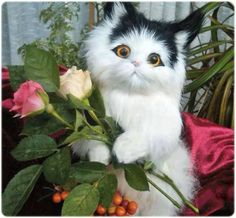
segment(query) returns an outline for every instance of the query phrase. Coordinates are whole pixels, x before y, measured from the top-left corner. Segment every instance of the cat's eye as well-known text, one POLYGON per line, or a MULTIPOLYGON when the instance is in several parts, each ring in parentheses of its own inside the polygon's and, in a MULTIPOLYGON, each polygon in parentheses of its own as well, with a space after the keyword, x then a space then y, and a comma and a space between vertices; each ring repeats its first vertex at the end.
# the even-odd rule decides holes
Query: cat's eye
POLYGON ((163 64, 161 60, 160 55, 155 53, 151 53, 148 57, 148 61, 153 67, 162 66, 163 66, 163 64))
POLYGON ((125 58, 127 58, 129 56, 130 52, 130 48, 126 45, 120 45, 116 47, 117 48, 112 49, 118 57, 125 58))

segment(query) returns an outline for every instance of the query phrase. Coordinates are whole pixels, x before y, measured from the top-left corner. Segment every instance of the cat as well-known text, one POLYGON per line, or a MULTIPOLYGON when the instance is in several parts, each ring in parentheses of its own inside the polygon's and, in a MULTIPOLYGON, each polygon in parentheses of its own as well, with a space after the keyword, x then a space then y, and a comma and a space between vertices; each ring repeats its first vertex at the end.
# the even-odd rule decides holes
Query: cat
MULTIPOLYGON (((163 172, 173 179, 184 195, 189 199, 193 198, 197 181, 193 172, 193 164, 190 159, 189 153, 181 136, 182 124, 180 109, 180 100, 185 78, 185 62, 187 49, 200 30, 203 20, 203 16, 199 9, 180 22, 160 22, 146 19, 144 15, 136 10, 132 4, 127 2, 119 3, 108 2, 104 8, 104 20, 90 32, 88 38, 85 43, 87 64, 93 80, 99 87, 103 96, 107 115, 112 117, 121 126, 124 131, 115 141, 112 152, 110 152, 106 145, 98 141, 80 141, 72 146, 75 153, 81 156, 88 156, 89 160, 108 164, 112 155, 115 155, 120 163, 130 163, 142 160, 150 160, 163 172)), ((176 215, 181 212, 168 199, 150 185, 150 191, 139 192, 131 188, 126 182, 122 172, 118 172, 118 190, 138 202, 139 210, 136 215, 149 216, 147 215, 164 216, 176 215)), ((154 182, 180 203, 182 201, 169 185, 152 176, 148 175, 154 182)))

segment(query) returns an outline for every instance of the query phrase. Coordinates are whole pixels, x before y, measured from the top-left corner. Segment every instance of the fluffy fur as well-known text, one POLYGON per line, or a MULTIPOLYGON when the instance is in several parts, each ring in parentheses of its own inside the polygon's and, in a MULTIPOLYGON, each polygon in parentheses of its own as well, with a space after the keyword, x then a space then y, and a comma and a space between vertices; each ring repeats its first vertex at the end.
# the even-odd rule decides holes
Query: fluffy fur
MULTIPOLYGON (((167 23, 147 20, 142 14, 138 13, 130 3, 106 3, 104 21, 91 32, 86 43, 86 55, 88 67, 92 74, 93 79, 99 86, 103 95, 107 114, 117 121, 124 131, 116 140, 112 151, 120 162, 128 163, 144 159, 153 161, 159 170, 170 176, 176 183, 186 197, 190 199, 193 197, 194 187, 196 183, 193 173, 193 167, 186 147, 180 137, 182 126, 180 110, 180 103, 181 93, 185 79, 185 57, 186 49, 198 32, 202 22, 203 17, 199 11, 195 12, 181 22, 167 23), (128 45, 132 53, 126 58, 120 58, 112 51, 115 47, 123 44, 128 45), (146 58, 152 53, 158 53, 162 59, 163 66, 152 67, 146 58)), ((178 212, 171 202, 156 190, 151 187, 150 192, 138 192, 129 187, 121 172, 117 172, 119 180, 119 190, 139 202, 139 215, 174 215, 178 212)), ((106 145, 95 141, 83 141, 73 145, 74 151, 79 155, 83 156, 87 155, 91 161, 97 161, 108 164, 111 155, 106 145)), ((152 178, 157 184, 173 197, 181 202, 170 186, 156 178, 152 178)))

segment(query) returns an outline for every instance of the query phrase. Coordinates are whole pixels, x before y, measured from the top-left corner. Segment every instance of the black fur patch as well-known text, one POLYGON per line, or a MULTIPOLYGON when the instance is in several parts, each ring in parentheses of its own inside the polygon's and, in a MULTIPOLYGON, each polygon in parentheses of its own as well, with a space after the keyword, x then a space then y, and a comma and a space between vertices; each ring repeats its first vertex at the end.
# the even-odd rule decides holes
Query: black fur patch
MULTIPOLYGON (((177 53, 178 55, 177 47, 175 43, 175 34, 180 31, 188 31, 189 35, 184 47, 186 49, 196 36, 199 31, 203 21, 203 17, 202 13, 198 10, 191 14, 181 22, 163 22, 153 21, 146 19, 142 13, 137 12, 131 3, 123 3, 127 13, 120 17, 119 24, 115 28, 114 27, 110 36, 110 40, 112 41, 129 33, 135 29, 139 32, 145 28, 152 33, 154 33, 156 39, 164 42, 168 49, 170 53, 170 64, 173 66, 177 61, 177 53)), ((107 3, 107 9, 105 6, 105 16, 112 17, 112 13, 113 7, 115 3, 107 3)))

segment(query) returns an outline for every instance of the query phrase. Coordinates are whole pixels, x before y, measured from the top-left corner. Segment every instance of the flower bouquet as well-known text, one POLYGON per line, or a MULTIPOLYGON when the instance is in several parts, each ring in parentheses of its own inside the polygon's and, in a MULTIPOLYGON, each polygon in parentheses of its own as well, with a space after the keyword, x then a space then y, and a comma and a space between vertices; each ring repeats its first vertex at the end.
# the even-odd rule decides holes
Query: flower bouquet
POLYGON ((118 163, 114 156, 108 166, 98 162, 91 162, 86 159, 75 159, 70 147, 79 140, 95 140, 104 142, 111 150, 115 140, 122 132, 120 126, 110 117, 106 116, 103 100, 98 88, 91 81, 89 71, 77 70, 75 66, 67 70, 64 74, 60 74, 56 61, 49 52, 32 46, 28 46, 25 53, 24 66, 9 67, 11 88, 15 91, 10 111, 14 112, 15 116, 24 119, 24 126, 21 134, 23 138, 16 147, 12 150, 11 155, 18 161, 26 161, 37 160, 37 164, 30 165, 17 173, 8 184, 3 193, 3 213, 8 216, 17 215, 30 195, 39 177, 42 173, 46 181, 52 184, 50 196, 55 204, 64 201, 60 215, 67 216, 112 215, 135 215, 138 206, 134 199, 128 199, 127 196, 122 196, 117 189, 118 183, 116 175, 116 169, 124 171, 125 178, 130 187, 139 191, 149 191, 149 185, 154 187, 179 208, 181 204, 170 196, 149 178, 151 174, 170 185, 176 192, 185 205, 198 214, 198 209, 185 198, 172 179, 163 173, 154 171, 157 166, 150 162, 124 164, 118 163))

